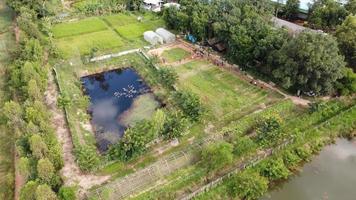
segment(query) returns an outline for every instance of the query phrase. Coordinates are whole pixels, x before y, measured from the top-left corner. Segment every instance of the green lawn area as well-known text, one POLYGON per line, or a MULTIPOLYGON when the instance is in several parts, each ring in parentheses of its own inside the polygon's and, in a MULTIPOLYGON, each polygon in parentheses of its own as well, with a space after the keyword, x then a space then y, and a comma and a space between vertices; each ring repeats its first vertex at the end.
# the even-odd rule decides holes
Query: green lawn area
POLYGON ((190 56, 191 55, 190 52, 187 51, 181 48, 172 48, 174 49, 167 50, 163 52, 162 57, 167 60, 165 61, 171 62, 175 62, 186 58, 190 56))
POLYGON ((99 31, 105 30, 108 28, 105 23, 105 22, 98 18, 94 17, 93 18, 89 18, 78 21, 65 23, 58 24, 53 27, 53 33, 55 38, 61 38, 71 36, 79 35, 87 33, 91 33, 99 31))
POLYGON ((82 35, 63 38, 56 40, 57 45, 60 51, 65 58, 67 58, 74 54, 80 53, 81 55, 90 53, 91 49, 95 47, 100 51, 98 52, 104 51, 108 49, 111 49, 123 47, 125 43, 123 39, 114 32, 110 30, 106 30, 104 31, 96 32, 82 35))
POLYGON ((109 15, 101 18, 108 22, 111 26, 116 27, 125 25, 135 23, 137 22, 137 16, 133 15, 125 14, 119 13, 121 14, 109 15))
POLYGON ((125 25, 117 27, 116 28, 115 30, 123 37, 130 40, 138 38, 143 37, 143 33, 147 31, 151 30, 155 31, 157 28, 162 27, 164 26, 164 22, 161 20, 154 20, 156 21, 142 22, 138 22, 125 25))
POLYGON ((205 61, 193 61, 175 68, 179 76, 179 87, 180 87, 190 90, 196 94, 199 95, 202 101, 208 109, 209 112, 212 117, 219 120, 224 121, 226 117, 231 115, 236 117, 243 113, 244 109, 252 110, 262 104, 269 104, 269 102, 275 101, 280 99, 280 97, 271 91, 268 91, 255 86, 241 79, 237 76, 210 63, 205 61))

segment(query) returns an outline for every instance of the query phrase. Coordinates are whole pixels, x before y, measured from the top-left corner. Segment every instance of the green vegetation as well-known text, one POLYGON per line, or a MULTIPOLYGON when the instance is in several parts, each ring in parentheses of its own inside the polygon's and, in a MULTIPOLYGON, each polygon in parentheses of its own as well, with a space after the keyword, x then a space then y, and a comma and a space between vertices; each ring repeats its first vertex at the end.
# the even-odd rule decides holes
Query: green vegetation
POLYGON ((190 55, 190 53, 183 49, 179 48, 172 48, 174 49, 167 50, 163 52, 162 57, 168 62, 176 62, 184 59, 189 57, 190 55))
POLYGON ((115 29, 120 35, 121 36, 129 40, 131 40, 144 37, 143 36, 143 33, 147 31, 152 30, 154 31, 156 28, 161 27, 165 24, 164 23, 162 20, 158 20, 154 21, 144 22, 132 23, 116 27, 115 29))
POLYGON ((89 18, 78 21, 66 23, 63 23, 55 25, 52 29, 54 36, 54 38, 61 38, 65 37, 78 35, 95 32, 106 30, 107 28, 106 24, 101 20, 97 18, 89 18))
MULTIPOLYGON (((13 13, 10 8, 6 6, 4 1, 1 1, 0 4, 0 107, 1 112, 4 112, 3 108, 6 101, 10 98, 6 85, 6 81, 8 77, 7 70, 11 60, 11 56, 10 53, 13 48, 15 42, 13 37, 10 31, 6 32, 12 28, 11 26, 13 13)), ((6 124, 5 125, 1 119, 0 122, 0 186, 0 199, 8 200, 13 199, 14 179, 13 161, 14 149, 14 139, 15 141, 14 133, 7 129, 6 124)))
POLYGON ((124 43, 123 39, 118 36, 115 32, 108 30, 105 31, 95 32, 83 35, 70 37, 62 38, 56 41, 58 47, 62 55, 66 58, 68 58, 79 53, 81 55, 90 54, 93 48, 99 49, 97 50, 103 51, 116 48, 118 49, 123 47, 124 43))

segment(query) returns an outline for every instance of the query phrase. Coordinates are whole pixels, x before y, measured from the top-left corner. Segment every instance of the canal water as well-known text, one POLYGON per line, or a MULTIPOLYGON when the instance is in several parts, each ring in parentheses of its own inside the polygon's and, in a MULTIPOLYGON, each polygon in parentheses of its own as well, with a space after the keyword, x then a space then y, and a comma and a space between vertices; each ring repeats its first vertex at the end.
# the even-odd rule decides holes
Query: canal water
POLYGON ((120 119, 121 115, 130 109, 135 99, 144 94, 150 93, 150 89, 141 78, 136 71, 130 68, 125 69, 120 69, 92 75, 81 78, 84 88, 84 93, 90 97, 90 106, 88 110, 92 117, 91 121, 94 128, 98 147, 101 152, 106 151, 109 145, 117 142, 122 136, 127 125, 122 124, 120 119))
POLYGON ((356 141, 349 141, 345 139, 339 139, 335 144, 325 147, 318 156, 314 157, 312 161, 304 166, 302 172, 295 176, 289 179, 289 181, 281 185, 260 200, 356 200, 356 141))

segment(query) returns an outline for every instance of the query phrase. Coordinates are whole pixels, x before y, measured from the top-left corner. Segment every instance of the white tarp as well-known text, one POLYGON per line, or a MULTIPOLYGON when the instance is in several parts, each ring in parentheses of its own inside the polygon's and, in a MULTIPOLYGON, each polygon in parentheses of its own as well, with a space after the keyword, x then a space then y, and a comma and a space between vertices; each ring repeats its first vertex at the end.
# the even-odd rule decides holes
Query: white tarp
POLYGON ((165 43, 171 43, 175 42, 176 37, 175 36, 174 34, 170 32, 163 28, 158 28, 156 31, 157 34, 162 37, 165 43))
POLYGON ((150 31, 146 31, 144 34, 144 39, 148 42, 153 45, 162 44, 163 44, 163 41, 162 37, 155 33, 156 32, 150 31))

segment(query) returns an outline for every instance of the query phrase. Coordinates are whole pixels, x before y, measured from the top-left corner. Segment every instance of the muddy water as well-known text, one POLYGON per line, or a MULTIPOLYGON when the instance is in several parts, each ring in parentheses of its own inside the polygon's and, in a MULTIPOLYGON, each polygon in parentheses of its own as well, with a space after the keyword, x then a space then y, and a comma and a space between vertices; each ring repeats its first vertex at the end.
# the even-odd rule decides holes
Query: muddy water
POLYGON ((120 122, 119 118, 124 112, 130 109, 135 99, 145 94, 150 93, 150 89, 133 69, 126 68, 83 77, 81 79, 85 92, 90 98, 91 106, 90 104, 89 111, 92 117, 91 121, 95 130, 96 138, 99 150, 103 152, 107 149, 109 145, 117 142, 122 136, 124 131, 127 127, 120 122))
POLYGON ((304 166, 301 173, 293 177, 287 182, 283 184, 278 188, 272 191, 260 200, 356 200, 356 141, 350 141, 343 139, 339 139, 336 143, 327 147, 309 163, 304 166))

